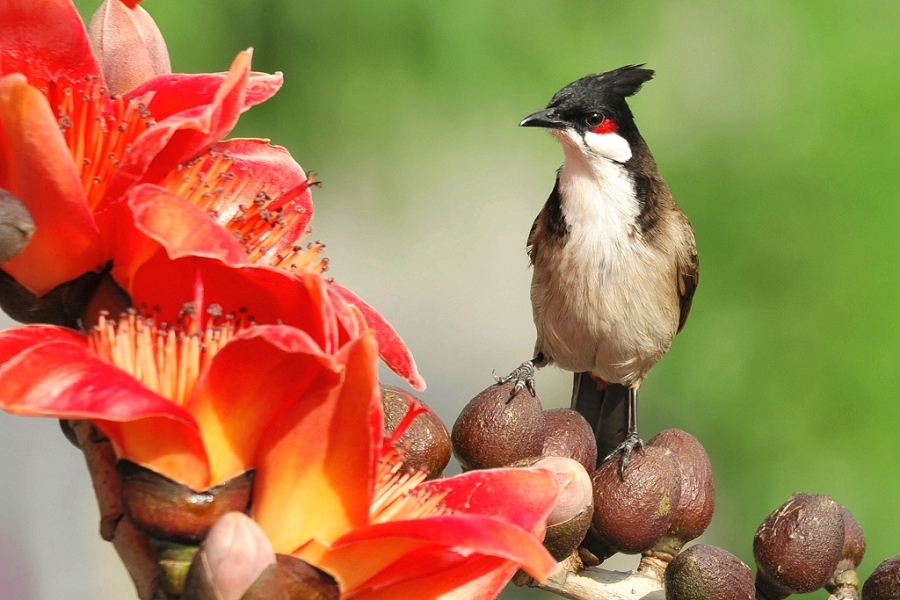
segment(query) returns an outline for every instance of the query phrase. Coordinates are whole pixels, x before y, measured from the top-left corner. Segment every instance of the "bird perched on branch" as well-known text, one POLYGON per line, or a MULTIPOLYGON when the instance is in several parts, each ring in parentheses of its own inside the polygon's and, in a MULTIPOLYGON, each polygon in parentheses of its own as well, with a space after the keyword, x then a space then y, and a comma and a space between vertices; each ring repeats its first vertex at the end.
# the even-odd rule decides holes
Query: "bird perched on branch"
POLYGON ((594 428, 601 461, 621 453, 621 470, 633 449, 642 445, 637 426, 638 391, 649 370, 660 360, 686 322, 699 277, 696 247, 692 226, 675 201, 635 123, 626 99, 636 93, 655 73, 638 64, 584 77, 557 91, 546 108, 525 117, 520 126, 547 128, 562 145, 565 159, 549 197, 531 229, 526 246, 534 269, 530 296, 537 333, 534 357, 498 381, 516 380, 515 394, 527 385, 533 392, 534 368, 552 364, 575 373, 572 404, 594 428))

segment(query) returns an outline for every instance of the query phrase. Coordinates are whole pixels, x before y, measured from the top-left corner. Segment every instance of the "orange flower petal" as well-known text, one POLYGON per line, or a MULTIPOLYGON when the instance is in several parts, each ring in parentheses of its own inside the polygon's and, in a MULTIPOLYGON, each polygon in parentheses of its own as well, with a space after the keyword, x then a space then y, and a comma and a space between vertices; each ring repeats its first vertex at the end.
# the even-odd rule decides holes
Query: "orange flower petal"
POLYGON ((325 393, 300 399, 273 423, 259 449, 257 474, 254 486, 253 517, 268 534, 277 552, 290 552, 312 540, 329 543, 351 530, 364 526, 368 522, 375 465, 375 449, 380 447, 382 431, 379 388, 377 378, 377 356, 373 336, 369 333, 344 347, 334 358, 344 365, 341 383, 325 393))
POLYGON ((185 409, 149 390, 125 372, 99 359, 87 346, 86 337, 79 340, 63 330, 54 333, 50 327, 29 326, 0 333, 0 357, 7 358, 0 367, 0 407, 11 413, 29 416, 50 416, 69 419, 91 419, 112 439, 119 455, 150 468, 199 490, 205 489, 208 473, 206 457, 194 419, 185 409))
POLYGON ((12 74, 0 79, 0 185, 20 200, 29 211, 36 226, 33 238, 20 254, 3 265, 3 269, 37 295, 43 295, 58 285, 99 267, 105 262, 100 242, 100 235, 84 197, 80 180, 53 114, 44 96, 35 88, 28 85, 24 75, 12 74))
POLYGON ((212 486, 251 468, 259 440, 266 436, 273 417, 308 397, 318 396, 338 384, 340 377, 340 366, 332 362, 304 332, 289 327, 259 325, 241 332, 216 354, 198 384, 196 393, 188 407, 197 420, 210 458, 212 486))

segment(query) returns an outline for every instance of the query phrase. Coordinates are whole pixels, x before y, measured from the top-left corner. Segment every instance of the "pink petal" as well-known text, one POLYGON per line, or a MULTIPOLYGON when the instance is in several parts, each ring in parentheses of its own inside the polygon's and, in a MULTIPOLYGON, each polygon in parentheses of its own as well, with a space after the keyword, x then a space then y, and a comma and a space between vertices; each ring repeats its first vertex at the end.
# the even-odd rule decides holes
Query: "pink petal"
POLYGON ((330 289, 349 303, 357 307, 362 313, 367 323, 375 332, 378 345, 379 355, 394 372, 403 377, 417 390, 424 390, 426 386, 424 378, 418 373, 416 365, 411 353, 393 327, 373 308, 357 295, 345 287, 337 283, 332 283, 330 289))
POLYGON ((29 211, 36 227, 33 237, 21 253, 3 265, 4 270, 37 295, 43 295, 58 285, 102 266, 106 261, 100 241, 100 234, 83 194, 81 182, 70 153, 59 130, 57 120, 43 94, 27 83, 24 75, 12 74, 0 79, 0 186, 19 199, 29 211))

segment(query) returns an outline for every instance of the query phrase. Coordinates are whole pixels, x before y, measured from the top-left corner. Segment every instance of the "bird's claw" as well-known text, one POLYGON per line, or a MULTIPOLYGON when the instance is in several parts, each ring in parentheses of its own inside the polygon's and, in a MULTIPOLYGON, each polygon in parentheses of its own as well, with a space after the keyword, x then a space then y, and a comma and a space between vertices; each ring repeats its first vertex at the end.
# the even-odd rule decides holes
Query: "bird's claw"
POLYGON ((495 380, 498 384, 504 384, 514 380, 515 384, 510 395, 510 400, 516 396, 521 390, 527 388, 532 396, 536 396, 534 377, 535 368, 532 361, 526 361, 506 376, 498 376, 495 372, 493 373, 495 380))
POLYGON ((624 479, 624 471, 626 466, 630 459, 631 453, 636 449, 643 451, 644 441, 639 437, 637 433, 630 433, 626 438, 603 459, 603 462, 615 457, 617 455, 621 455, 619 466, 619 472, 620 478, 624 479))

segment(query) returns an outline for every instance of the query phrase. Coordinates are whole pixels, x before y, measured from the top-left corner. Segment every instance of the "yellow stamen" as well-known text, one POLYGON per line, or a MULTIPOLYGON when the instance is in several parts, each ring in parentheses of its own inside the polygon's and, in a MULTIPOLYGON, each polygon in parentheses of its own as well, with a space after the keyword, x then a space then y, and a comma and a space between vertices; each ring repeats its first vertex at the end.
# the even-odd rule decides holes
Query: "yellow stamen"
POLYGON ((192 332, 195 325, 188 318, 174 326, 156 324, 152 317, 141 315, 132 310, 120 315, 118 320, 110 319, 107 314, 101 314, 97 324, 89 334, 89 342, 91 347, 101 359, 123 370, 142 382, 145 387, 183 406, 190 396, 200 375, 210 359, 243 327, 241 322, 230 315, 216 320, 210 319, 200 331, 192 332))
POLYGON ((424 470, 407 470, 403 460, 403 450, 392 449, 379 462, 374 494, 370 510, 370 519, 372 523, 380 523, 403 520, 416 519, 432 516, 438 516, 451 513, 442 503, 447 493, 434 493, 427 489, 418 487, 428 477, 424 470))

